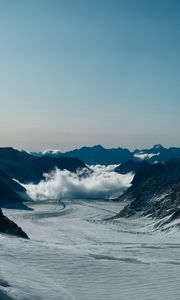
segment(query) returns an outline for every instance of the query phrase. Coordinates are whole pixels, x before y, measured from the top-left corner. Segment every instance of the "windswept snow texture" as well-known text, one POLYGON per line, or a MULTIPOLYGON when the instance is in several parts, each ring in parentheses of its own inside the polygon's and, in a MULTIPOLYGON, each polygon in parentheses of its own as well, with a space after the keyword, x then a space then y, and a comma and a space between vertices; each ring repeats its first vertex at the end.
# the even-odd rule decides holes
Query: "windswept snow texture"
POLYGON ((179 282, 180 274, 180 241, 178 232, 163 232, 157 231, 153 232, 152 225, 147 219, 123 219, 106 222, 102 219, 112 216, 120 210, 120 203, 107 201, 64 200, 65 207, 57 204, 57 201, 44 200, 27 203, 32 210, 4 210, 4 213, 25 230, 32 240, 26 240, 0 235, 0 296, 7 294, 10 298, 3 296, 3 299, 34 300, 111 300, 180 300, 179 282))
POLYGON ((90 166, 90 167, 93 172, 88 174, 88 176, 81 176, 84 170, 81 170, 79 174, 70 172, 66 170, 60 171, 62 170, 57 169, 53 171, 49 174, 44 175, 45 179, 38 184, 33 184, 23 185, 26 189, 28 194, 31 198, 35 200, 42 199, 61 199, 68 198, 75 199, 79 198, 92 199, 107 199, 117 197, 123 193, 131 184, 134 174, 131 173, 123 175, 113 171, 117 165, 104 166, 100 165, 90 166))

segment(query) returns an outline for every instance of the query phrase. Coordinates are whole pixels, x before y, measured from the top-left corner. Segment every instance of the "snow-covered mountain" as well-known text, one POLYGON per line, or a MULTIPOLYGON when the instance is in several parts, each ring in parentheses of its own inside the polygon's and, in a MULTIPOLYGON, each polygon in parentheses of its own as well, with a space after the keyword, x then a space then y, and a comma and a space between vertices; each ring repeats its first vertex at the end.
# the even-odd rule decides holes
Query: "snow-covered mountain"
POLYGON ((132 158, 132 154, 128 149, 124 148, 113 148, 107 149, 100 145, 95 145, 97 146, 87 147, 83 147, 79 149, 74 149, 74 150, 63 153, 59 151, 55 150, 46 150, 42 152, 34 153, 36 152, 31 153, 34 155, 40 156, 47 155, 55 157, 60 157, 64 156, 69 157, 77 157, 83 161, 87 164, 92 165, 100 164, 105 165, 117 164, 132 158))
POLYGON ((147 215, 152 218, 155 218, 161 220, 160 224, 168 223, 170 224, 173 220, 179 221, 177 226, 180 226, 180 208, 180 159, 172 159, 165 163, 149 164, 144 165, 139 169, 136 170, 136 174, 133 179, 131 187, 127 190, 125 194, 121 196, 119 200, 127 202, 127 204, 120 213, 116 215, 116 218, 123 217, 138 216, 138 217, 147 215))
POLYGON ((11 149, 0 149, 1 186, 0 201, 3 194, 8 204, 0 214, 0 300, 32 300, 36 299, 61 300, 117 300, 121 298, 129 300, 140 299, 179 299, 179 277, 180 245, 179 241, 180 233, 180 159, 175 159, 162 163, 152 164, 142 159, 126 161, 119 166, 95 166, 84 176, 77 176, 76 166, 85 167, 84 163, 78 159, 55 158, 47 156, 37 157, 11 149), (32 198, 26 201, 24 207, 15 201, 15 195, 25 190, 12 178, 22 178, 26 188, 30 187, 32 198), (115 192, 121 193, 128 190, 118 199, 103 200, 105 195, 111 195, 115 192), (51 172, 42 180, 43 170, 51 170, 58 162, 61 169, 51 172), (31 239, 13 238, 5 233, 23 236, 31 239), (15 223, 22 227, 23 232, 15 223), (93 195, 93 200, 87 198, 93 195), (29 177, 34 183, 30 184, 29 177))
POLYGON ((90 147, 84 147, 63 153, 58 150, 46 150, 42 152, 32 152, 33 155, 38 156, 43 156, 47 155, 53 157, 60 157, 64 156, 69 157, 77 157, 83 161, 87 164, 93 165, 100 164, 104 165, 115 164, 119 164, 128 160, 142 161, 147 161, 151 163, 164 162, 170 159, 180 157, 180 148, 174 147, 166 148, 159 144, 158 144, 149 149, 136 149, 135 151, 131 151, 126 148, 104 148, 103 146, 99 145, 94 146, 90 147))
POLYGON ((176 147, 174 147, 166 148, 159 144, 155 145, 152 148, 148 149, 139 149, 134 151, 133 154, 134 158, 140 160, 145 160, 151 163, 164 162, 165 162, 173 158, 177 158, 180 157, 180 148, 176 147))
POLYGON ((39 182, 43 178, 43 174, 52 171, 56 167, 62 170, 66 169, 72 172, 76 171, 79 168, 86 168, 86 166, 81 160, 77 158, 57 157, 46 156, 37 157, 31 154, 24 151, 20 151, 10 147, 5 148, 0 148, 0 170, 8 176, 17 180, 23 183, 32 182, 39 182))

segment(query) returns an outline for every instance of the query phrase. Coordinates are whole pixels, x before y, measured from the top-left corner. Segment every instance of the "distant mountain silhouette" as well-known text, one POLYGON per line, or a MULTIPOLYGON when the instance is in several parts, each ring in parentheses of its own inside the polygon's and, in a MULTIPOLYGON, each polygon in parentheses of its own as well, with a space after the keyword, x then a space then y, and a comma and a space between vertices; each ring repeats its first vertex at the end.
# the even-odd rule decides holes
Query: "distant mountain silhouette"
POLYGON ((131 154, 129 150, 127 149, 122 148, 118 148, 106 149, 100 145, 97 145, 93 147, 85 147, 71 151, 65 153, 64 155, 68 157, 77 157, 79 158, 86 163, 90 165, 97 164, 107 165, 112 164, 117 164, 117 163, 125 161, 131 158, 131 154))
POLYGON ((136 150, 133 152, 133 156, 137 159, 142 160, 144 156, 144 160, 146 160, 151 163, 160 162, 165 162, 173 158, 177 158, 180 157, 180 148, 174 147, 166 148, 159 144, 155 145, 152 148, 148 149, 136 150))
POLYGON ((56 167, 62 170, 66 169, 73 172, 80 168, 86 168, 86 165, 78 158, 57 157, 45 156, 37 157, 30 154, 24 151, 19 151, 13 148, 0 148, 0 170, 4 172, 8 176, 17 180, 23 183, 34 182, 39 182, 43 177, 43 173, 49 172, 56 167))
POLYGON ((89 147, 84 147, 63 153, 57 150, 46 150, 42 152, 33 152, 32 154, 36 156, 42 156, 46 155, 53 157, 64 157, 62 156, 71 157, 77 157, 83 161, 87 164, 92 165, 100 164, 104 165, 115 164, 119 164, 128 160, 141 161, 147 161, 150 163, 165 162, 170 159, 180 157, 180 148, 174 147, 166 148, 159 144, 158 144, 149 149, 136 149, 135 151, 131 151, 125 148, 113 148, 107 149, 100 145, 89 147))
MULTIPOLYGON (((55 157, 60 157, 64 156, 69 157, 77 157, 89 165, 101 164, 104 165, 114 164, 118 164, 124 161, 128 160, 132 158, 132 154, 131 153, 128 149, 122 148, 115 148, 107 149, 100 145, 95 145, 97 146, 89 147, 84 147, 63 153, 59 152, 53 153, 53 151, 49 151, 49 152, 45 151, 46 155, 52 156, 55 157)), ((45 154, 38 152, 40 153, 32 153, 32 154, 40 156, 45 154)))

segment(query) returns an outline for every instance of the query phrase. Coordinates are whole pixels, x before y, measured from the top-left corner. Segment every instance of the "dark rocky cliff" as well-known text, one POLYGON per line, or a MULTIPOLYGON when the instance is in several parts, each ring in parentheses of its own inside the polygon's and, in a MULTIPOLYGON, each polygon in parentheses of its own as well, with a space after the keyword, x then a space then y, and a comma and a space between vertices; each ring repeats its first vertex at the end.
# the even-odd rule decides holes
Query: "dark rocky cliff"
POLYGON ((59 158, 47 156, 40 157, 36 157, 28 153, 23 151, 19 151, 13 148, 0 148, 0 170, 4 172, 4 173, 11 178, 14 178, 23 183, 34 182, 39 182, 43 177, 43 173, 49 172, 56 167, 62 170, 65 169, 74 172, 79 168, 86 168, 86 166, 81 160, 77 158, 73 158, 61 157, 59 158))
POLYGON ((8 218, 7 217, 3 215, 1 208, 0 211, 0 232, 3 233, 16 236, 23 238, 28 239, 28 237, 26 233, 16 224, 8 218))
POLYGON ((126 201, 128 203, 120 213, 115 216, 115 218, 124 217, 129 217, 133 215, 143 216, 146 215, 157 218, 162 218, 170 215, 170 221, 173 218, 178 218, 180 215, 180 208, 179 210, 180 202, 180 159, 175 159, 167 162, 168 163, 162 164, 149 165, 140 169, 135 176, 132 182, 132 186, 128 189, 126 193, 119 198, 120 201, 126 201))

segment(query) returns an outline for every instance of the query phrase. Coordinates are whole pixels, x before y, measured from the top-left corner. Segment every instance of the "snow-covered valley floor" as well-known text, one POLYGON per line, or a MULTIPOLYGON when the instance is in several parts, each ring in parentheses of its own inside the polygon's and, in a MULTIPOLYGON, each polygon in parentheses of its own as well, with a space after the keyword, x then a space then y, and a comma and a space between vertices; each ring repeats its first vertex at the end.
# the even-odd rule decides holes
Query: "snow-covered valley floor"
POLYGON ((180 300, 179 280, 180 276, 180 235, 179 231, 163 232, 152 230, 151 221, 132 219, 124 219, 108 222, 102 220, 119 212, 121 204, 116 202, 71 200, 65 200, 66 208, 50 200, 36 202, 27 204, 30 210, 4 209, 4 213, 19 225, 29 236, 31 240, 26 240, 0 235, 0 300, 9 299, 2 295, 6 294, 13 299, 24 300, 69 300, 158 300, 180 300))

